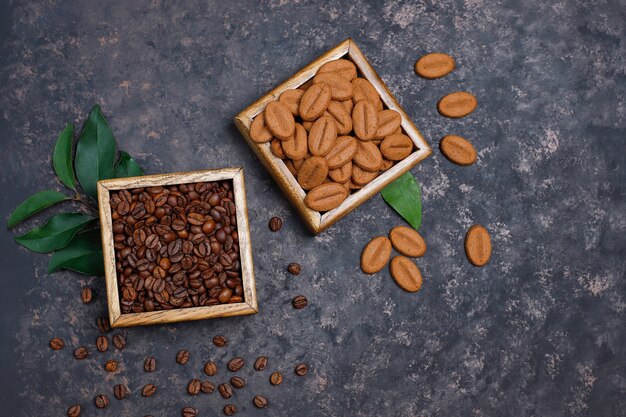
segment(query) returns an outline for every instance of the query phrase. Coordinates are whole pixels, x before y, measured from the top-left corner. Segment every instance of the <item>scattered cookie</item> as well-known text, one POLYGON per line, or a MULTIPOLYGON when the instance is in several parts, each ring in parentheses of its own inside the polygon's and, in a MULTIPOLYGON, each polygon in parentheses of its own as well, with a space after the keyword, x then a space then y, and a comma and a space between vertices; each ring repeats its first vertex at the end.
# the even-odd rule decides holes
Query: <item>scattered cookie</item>
POLYGON ((390 258, 392 246, 390 240, 384 236, 380 236, 372 239, 365 247, 361 255, 361 270, 367 274, 373 274, 384 268, 390 258))
POLYGON ((487 264, 490 258, 492 249, 490 236, 486 228, 480 225, 472 225, 466 234, 464 246, 467 258, 473 265, 481 267, 487 264))
POLYGON ((437 108, 439 112, 442 116, 453 118, 461 118, 467 116, 475 110, 477 106, 477 100, 473 95, 467 92, 455 92, 445 96, 438 101, 437 108))
POLYGON ((447 135, 441 139, 439 146, 442 153, 448 160, 458 165, 465 166, 473 164, 476 160, 477 154, 475 149, 472 144, 461 136, 451 135, 447 135))
POLYGON ((419 58, 415 64, 415 70, 416 74, 423 78, 430 79, 437 79, 449 74, 455 69, 455 60, 450 56, 443 53, 430 53, 419 58))
POLYGON ((408 258, 404 256, 395 256, 390 263, 390 268, 391 274, 397 285, 404 290, 408 292, 415 292, 420 290, 422 283, 422 277, 419 268, 408 258))
POLYGON ((389 236, 393 246, 398 252, 406 256, 415 257, 422 257, 426 251, 426 243, 420 234, 415 229, 404 226, 398 226, 391 229, 389 236))

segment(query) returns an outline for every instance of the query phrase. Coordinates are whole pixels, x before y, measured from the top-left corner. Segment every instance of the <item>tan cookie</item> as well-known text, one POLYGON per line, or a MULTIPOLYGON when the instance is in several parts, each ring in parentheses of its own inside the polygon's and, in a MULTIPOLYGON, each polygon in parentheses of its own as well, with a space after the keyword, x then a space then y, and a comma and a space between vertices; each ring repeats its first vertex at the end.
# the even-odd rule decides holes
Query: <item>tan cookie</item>
POLYGON ((403 256, 396 256, 391 260, 390 267, 391 274, 397 285, 404 290, 408 292, 414 292, 419 291, 422 285, 422 277, 419 268, 410 259, 403 256))
POLYGON ((356 184, 350 179, 347 183, 349 188, 352 190, 357 190, 362 188, 362 186, 356 184))
POLYGON ((361 186, 365 186, 373 180, 379 175, 379 171, 368 171, 361 169, 359 166, 355 165, 353 167, 351 179, 354 184, 361 186))
POLYGON ((415 229, 404 226, 398 226, 391 229, 389 236, 393 247, 400 253, 406 256, 415 257, 422 257, 426 251, 426 244, 423 238, 415 229))
POLYGON ((329 211, 339 206, 347 197, 349 193, 347 189, 343 185, 333 182, 329 182, 320 185, 308 192, 304 200, 306 205, 312 209, 321 212, 329 211))
POLYGON ((338 135, 345 135, 349 134, 353 130, 351 113, 348 112, 343 104, 339 101, 331 100, 331 101, 324 115, 328 115, 332 117, 335 121, 337 125, 338 135))
POLYGON ((455 60, 450 56, 443 53, 430 53, 419 58, 415 64, 415 72, 421 77, 428 79, 435 79, 443 77, 453 71, 455 67, 455 60))
POLYGON ((312 155, 319 156, 324 156, 334 147, 337 139, 337 126, 333 118, 329 116, 322 116, 314 122, 309 133, 308 140, 308 148, 312 155))
POLYGON ((383 269, 389 260, 391 253, 392 245, 388 238, 383 236, 379 236, 374 238, 365 246, 361 255, 361 262, 360 262, 362 271, 367 274, 373 274, 383 269))
POLYGON ((287 157, 284 152, 282 148, 282 141, 278 139, 274 138, 271 142, 270 145, 270 149, 274 156, 275 156, 281 159, 286 159, 287 157))
POLYGON ((340 167, 335 169, 329 170, 329 176, 334 182, 341 183, 347 183, 350 179, 352 175, 353 165, 351 161, 340 167))
POLYGON ((305 91, 313 85, 313 81, 314 80, 310 79, 298 87, 298 89, 305 91))
POLYGON ((308 151, 308 134, 304 127, 300 124, 296 122, 294 135, 291 139, 282 142, 282 149, 286 156, 294 160, 298 160, 303 159, 306 155, 308 151))
POLYGON ((300 89, 295 89, 291 90, 287 90, 280 95, 279 100, 282 103, 289 109, 294 116, 299 116, 299 105, 301 98, 305 91, 300 89))
POLYGON ((353 159, 353 163, 365 170, 370 171, 378 171, 382 165, 382 155, 377 146, 370 142, 365 142, 359 141, 358 145, 358 149, 353 159))
POLYGON ((264 111, 265 123, 270 132, 277 138, 281 140, 288 140, 293 135, 295 128, 295 121, 293 116, 287 107, 279 101, 273 101, 267 105, 264 111))
POLYGON ((474 266, 483 266, 488 263, 491 255, 492 247, 489 233, 482 225, 472 225, 468 231, 465 238, 465 250, 467 258, 474 266))
POLYGON ((306 190, 310 190, 323 183, 328 174, 328 166, 323 157, 313 156, 304 161, 304 163, 299 167, 297 179, 302 188, 306 190))
POLYGON ((380 145, 380 150, 384 158, 394 161, 398 161, 407 157, 412 151, 414 145, 411 139, 407 136, 403 134, 393 134, 385 138, 380 145))
POLYGON ((284 162, 287 168, 293 176, 295 179, 297 176, 298 170, 296 169, 294 164, 292 160, 288 159, 284 161, 284 162))
POLYGON ((350 162, 357 152, 358 147, 357 140, 351 136, 341 136, 337 138, 335 146, 326 154, 325 159, 327 160, 330 171, 331 170, 338 168, 350 162))
POLYGON ((477 106, 477 100, 473 95, 467 92, 456 92, 449 94, 439 100, 437 107, 439 113, 443 116, 451 118, 461 118, 467 116, 475 110, 477 106))
POLYGON ((394 133, 400 126, 402 120, 400 113, 394 110, 383 110, 378 113, 378 128, 376 133, 373 139, 383 139, 388 136, 394 133))
POLYGON ((350 99, 351 100, 347 100, 341 101, 342 105, 346 108, 347 112, 351 115, 353 110, 354 104, 354 102, 350 99))
POLYGON ((383 110, 383 105, 379 95, 374 86, 367 80, 363 78, 356 78, 352 81, 353 89, 353 94, 352 98, 355 105, 359 101, 365 99, 369 99, 372 103, 377 111, 383 110))
POLYGON ((331 90, 331 96, 333 100, 346 100, 351 98, 353 93, 353 88, 351 82, 344 79, 341 75, 331 72, 327 72, 325 73, 321 73, 315 76, 313 80, 313 84, 320 83, 324 83, 330 86, 331 90))
POLYGON ((300 101, 299 110, 299 114, 304 121, 313 121, 322 115, 329 105, 331 98, 331 88, 327 84, 321 83, 317 83, 308 88, 303 95, 300 101))
POLYGON ((371 102, 371 101, 364 99, 357 102, 354 107, 352 114, 353 126, 354 131, 357 137, 362 140, 373 140, 378 129, 378 113, 371 102))
POLYGON ((348 81, 352 81, 357 76, 357 72, 356 67, 352 62, 346 59, 338 59, 333 61, 328 62, 319 68, 317 74, 323 74, 321 73, 331 72, 339 75, 348 81))
POLYGON ((303 159, 297 160, 293 160, 295 166, 298 171, 304 162, 304 161, 312 156, 308 151, 307 153, 303 159))
POLYGON ((471 143, 462 137, 454 135, 448 135, 441 139, 439 146, 442 153, 447 159, 456 164, 464 166, 473 164, 476 160, 477 154, 475 149, 471 143))
POLYGON ((393 166, 394 162, 383 158, 383 161, 380 169, 381 171, 385 171, 389 169, 393 166))
POLYGON ((249 136, 254 142, 259 143, 263 143, 271 141, 273 137, 272 133, 268 130, 265 124, 265 120, 263 112, 255 117, 250 126, 249 136))
POLYGON ((314 122, 315 121, 303 121, 302 124, 305 129, 306 129, 308 133, 314 122))

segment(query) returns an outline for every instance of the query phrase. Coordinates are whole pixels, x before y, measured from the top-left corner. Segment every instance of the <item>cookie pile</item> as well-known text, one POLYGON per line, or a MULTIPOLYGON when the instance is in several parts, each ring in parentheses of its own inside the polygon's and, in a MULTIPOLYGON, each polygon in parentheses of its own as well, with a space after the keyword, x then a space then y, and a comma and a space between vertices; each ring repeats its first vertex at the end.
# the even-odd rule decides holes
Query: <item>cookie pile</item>
POLYGON ((415 149, 412 140, 402 132, 400 114, 394 110, 386 109, 377 91, 367 79, 359 77, 354 63, 346 59, 338 59, 322 65, 314 78, 297 88, 283 92, 277 100, 270 103, 251 123, 249 136, 256 143, 270 143, 271 152, 285 163, 290 172, 306 192, 305 204, 311 209, 322 212, 330 210, 340 205, 350 193, 360 189, 397 162, 407 157, 415 149))

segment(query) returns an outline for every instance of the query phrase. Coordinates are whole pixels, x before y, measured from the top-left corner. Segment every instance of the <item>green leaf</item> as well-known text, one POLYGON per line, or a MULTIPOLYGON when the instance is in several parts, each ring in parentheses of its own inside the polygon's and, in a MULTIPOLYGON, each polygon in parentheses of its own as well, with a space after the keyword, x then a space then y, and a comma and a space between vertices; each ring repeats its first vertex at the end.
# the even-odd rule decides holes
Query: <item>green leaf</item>
POLYGON ((139 165, 128 153, 124 151, 120 151, 120 158, 115 168, 115 178, 121 178, 137 176, 141 176, 144 174, 142 169, 139 165))
POLYGON ((420 188, 412 174, 408 171, 381 191, 382 198, 411 225, 415 230, 419 230, 422 219, 421 194, 420 188))
POLYGON ((29 217, 52 205, 70 198, 63 194, 49 189, 44 191, 41 191, 29 197, 18 206, 9 217, 8 222, 8 227, 11 228, 20 222, 29 217))
POLYGON ((77 178, 81 186, 87 195, 97 199, 97 181, 114 177, 114 163, 116 155, 116 146, 115 139, 111 130, 98 105, 95 105, 91 111, 81 133, 77 146, 75 162, 77 178))
POLYGON ((72 158, 72 143, 74 128, 73 124, 68 124, 58 138, 53 153, 53 164, 56 174, 62 183, 67 187, 75 191, 75 179, 72 158))
POLYGON ((76 235, 67 246, 53 253, 49 263, 48 270, 49 273, 55 272, 61 269, 65 269, 72 270, 87 275, 102 275, 104 271, 103 253, 101 244, 100 229, 93 229, 76 235))
POLYGON ((44 253, 60 249, 64 247, 71 241, 75 234, 93 220, 93 216, 82 213, 62 213, 52 217, 42 226, 35 228, 23 235, 15 238, 16 242, 35 252, 44 253))

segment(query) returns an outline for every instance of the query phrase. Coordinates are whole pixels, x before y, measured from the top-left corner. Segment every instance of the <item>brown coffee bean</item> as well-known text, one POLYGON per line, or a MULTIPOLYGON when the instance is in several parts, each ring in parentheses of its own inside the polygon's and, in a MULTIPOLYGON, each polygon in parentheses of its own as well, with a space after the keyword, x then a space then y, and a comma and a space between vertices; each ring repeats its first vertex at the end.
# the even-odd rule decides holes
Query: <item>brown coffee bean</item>
POLYGON ((353 159, 353 163, 365 170, 370 171, 377 171, 381 168, 383 158, 381 153, 378 147, 374 143, 370 142, 366 142, 360 141, 358 145, 358 149, 353 159))
POLYGON ((74 352, 74 357, 79 360, 82 360, 86 358, 87 357, 89 353, 87 348, 83 346, 79 346, 74 352))
POLYGON ((270 230, 273 232, 275 232, 281 229, 283 223, 281 218, 279 217, 273 217, 270 219, 269 226, 270 230))
POLYGON ((231 404, 227 404, 226 406, 225 404, 223 411, 226 416, 231 416, 235 414, 237 410, 235 405, 231 404))
POLYGON ((473 164, 476 160, 477 154, 473 145, 468 141, 460 136, 452 135, 448 135, 441 139, 439 146, 442 153, 448 160, 458 165, 465 166, 473 164))
POLYGON ((301 363, 296 366, 294 371, 296 375, 301 376, 303 376, 307 374, 308 372, 308 368, 306 364, 301 363))
POLYGON ((332 94, 330 86, 324 83, 317 83, 308 88, 303 95, 300 101, 299 108, 299 114, 304 121, 312 121, 318 119, 324 112, 327 108, 330 102, 332 94))
POLYGON ((332 117, 334 120, 337 126, 338 135, 348 135, 352 131, 353 127, 352 117, 351 114, 342 103, 344 102, 332 100, 331 101, 326 111, 323 115, 332 117))
POLYGON ((191 395, 195 395, 199 394, 201 386, 201 382, 197 379, 192 379, 189 383, 187 389, 188 393, 191 395))
POLYGON ((227 383, 223 383, 218 386, 218 390, 223 398, 226 399, 230 398, 232 395, 232 388, 227 383))
POLYGON ((181 411, 181 416, 184 417, 196 417, 198 412, 197 409, 196 409, 192 407, 184 407, 181 411))
POLYGON ((380 145, 380 151, 384 158, 394 161, 398 161, 403 159, 410 155, 413 149, 414 145, 411 139, 407 135, 401 134, 392 134, 385 138, 380 145))
POLYGON ((299 309, 301 309, 307 306, 308 302, 305 296, 301 295, 297 295, 292 301, 292 304, 294 308, 299 309))
POLYGON ((118 368, 118 364, 117 361, 113 360, 109 360, 105 363, 104 368, 107 372, 116 372, 118 368))
POLYGON ((363 78, 356 78, 352 80, 353 90, 353 95, 352 99, 355 104, 362 100, 367 99, 373 104, 376 111, 380 111, 383 110, 383 105, 379 95, 375 88, 367 79, 363 78))
POLYGON ((486 228, 480 225, 472 225, 468 231, 465 238, 465 252, 468 259, 474 266, 480 267, 486 265, 489 261, 491 254, 492 248, 490 236, 486 228))
POLYGON ((422 257, 426 251, 426 243, 420 234, 412 228, 404 226, 397 226, 390 230, 389 237, 394 248, 403 255, 413 257, 422 257))
POLYGON ((209 381, 205 381, 201 383, 201 387, 200 388, 202 392, 208 394, 213 393, 215 388, 213 383, 209 381))
POLYGON ((204 371, 208 376, 212 376, 216 375, 217 371, 217 366, 214 362, 210 361, 209 361, 205 363, 204 367, 204 371))
POLYGON ((81 294, 81 298, 83 303, 86 304, 90 303, 92 300, 92 290, 89 288, 86 287, 82 289, 81 294))
POLYGON ((156 369, 156 359, 153 357, 146 357, 144 361, 144 368, 145 372, 154 372, 156 369))
POLYGON ((317 74, 320 74, 329 72, 334 73, 340 76, 349 81, 351 81, 357 77, 357 73, 356 66, 350 61, 346 59, 338 59, 326 63, 319 68, 317 74))
POLYGON ((266 408, 268 404, 268 403, 267 399, 263 396, 258 395, 253 398, 253 404, 258 408, 266 408))
POLYGON ((270 377, 270 381, 272 385, 279 385, 282 383, 283 379, 283 378, 280 372, 276 371, 272 373, 270 377))
POLYGON ((324 158, 327 162, 329 169, 336 169, 350 162, 355 155, 358 149, 358 144, 356 139, 351 136, 342 136, 338 137, 335 145, 324 158))
POLYGON ((351 98, 353 93, 353 87, 350 81, 340 75, 333 72, 326 72, 322 73, 319 73, 313 78, 313 84, 322 83, 329 85, 331 89, 331 100, 346 100, 351 98))
POLYGON ((338 131, 337 130, 337 126, 333 118, 329 116, 322 116, 315 121, 309 132, 308 139, 308 148, 311 154, 315 156, 320 156, 322 157, 329 153, 336 143, 338 131))
POLYGON ((99 336, 96 341, 96 346, 99 352, 104 352, 108 350, 108 338, 105 336, 99 336))
POLYGON ((289 109, 293 116, 299 116, 299 107, 300 101, 305 90, 295 89, 285 90, 280 96, 279 101, 283 104, 289 109))
POLYGON ((312 156, 304 161, 298 173, 297 179, 299 184, 301 185, 303 189, 308 190, 312 189, 323 183, 328 174, 328 164, 324 158, 317 156, 312 156))
POLYGON ((437 108, 440 114, 443 116, 451 118, 461 118, 467 116, 475 110, 477 106, 477 100, 473 95, 467 92, 454 92, 440 99, 437 104, 437 108))
POLYGON ((287 157, 292 159, 297 160, 301 159, 305 157, 308 151, 308 134, 305 128, 300 124, 296 122, 294 135, 288 140, 286 140, 281 143, 282 149, 284 153, 287 157))
POLYGON ((373 139, 381 140, 390 135, 395 133, 400 126, 402 121, 401 114, 394 110, 383 110, 378 113, 378 128, 376 133, 373 139))
POLYGON ((243 358, 239 357, 235 357, 229 361, 227 366, 230 371, 235 372, 236 372, 243 368, 244 364, 244 362, 243 358))
POLYGON ((94 398, 94 403, 97 408, 102 409, 106 408, 109 404, 109 400, 107 396, 105 395, 99 395, 94 398))
POLYGON ((455 60, 450 56, 443 53, 430 53, 419 58, 415 64, 415 70, 416 74, 423 78, 430 79, 435 79, 443 77, 453 71, 455 67, 455 60))
POLYGON ((397 285, 407 292, 415 292, 420 290, 422 283, 422 277, 419 269, 410 259, 403 256, 396 256, 391 260, 390 267, 391 274, 397 285))
POLYGON ((190 355, 190 353, 186 350, 180 350, 177 354, 176 358, 176 362, 179 364, 184 365, 188 362, 190 355))
POLYGON ((68 417, 79 417, 81 414, 81 406, 78 404, 74 404, 76 405, 73 405, 68 409, 67 414, 68 417))
POLYGON ((117 334, 113 336, 113 343, 115 347, 119 350, 123 350, 126 346, 126 341, 124 337, 120 334, 117 334))
POLYGON ((254 364, 254 369, 258 371, 262 371, 266 369, 268 361, 268 358, 264 356, 259 356, 256 360, 254 364))
POLYGON ((142 390, 142 396, 146 397, 150 397, 154 395, 156 393, 157 389, 157 387, 153 384, 148 384, 144 386, 142 390))
POLYGON ((230 379, 230 383, 233 387, 237 389, 241 389, 245 387, 245 381, 243 378, 235 376, 230 379))
POLYGON ((340 184, 332 182, 319 185, 308 192, 304 200, 306 205, 310 208, 317 211, 322 212, 328 211, 341 205, 348 195, 348 190, 340 184))
POLYGON ((299 275, 301 272, 301 268, 300 264, 296 263, 290 263, 287 269, 290 274, 295 275, 299 275))
POLYGON ((116 384, 114 388, 114 396, 119 400, 126 398, 129 393, 129 388, 122 384, 116 384))
POLYGON ((65 344, 63 340, 63 339, 57 337, 50 340, 49 344, 52 349, 55 350, 60 350, 64 348, 65 344))
POLYGON ((272 133, 267 128, 265 121, 265 117, 263 111, 255 117, 250 126, 249 135, 252 140, 257 143, 263 143, 271 141, 273 137, 272 133))
POLYGON ((380 236, 372 239, 365 247, 361 255, 361 268, 365 274, 373 274, 381 270, 389 260, 391 253, 392 246, 390 240, 386 237, 380 236))
POLYGON ((105 333, 110 331, 110 326, 108 318, 99 317, 97 324, 98 328, 101 333, 105 333))

